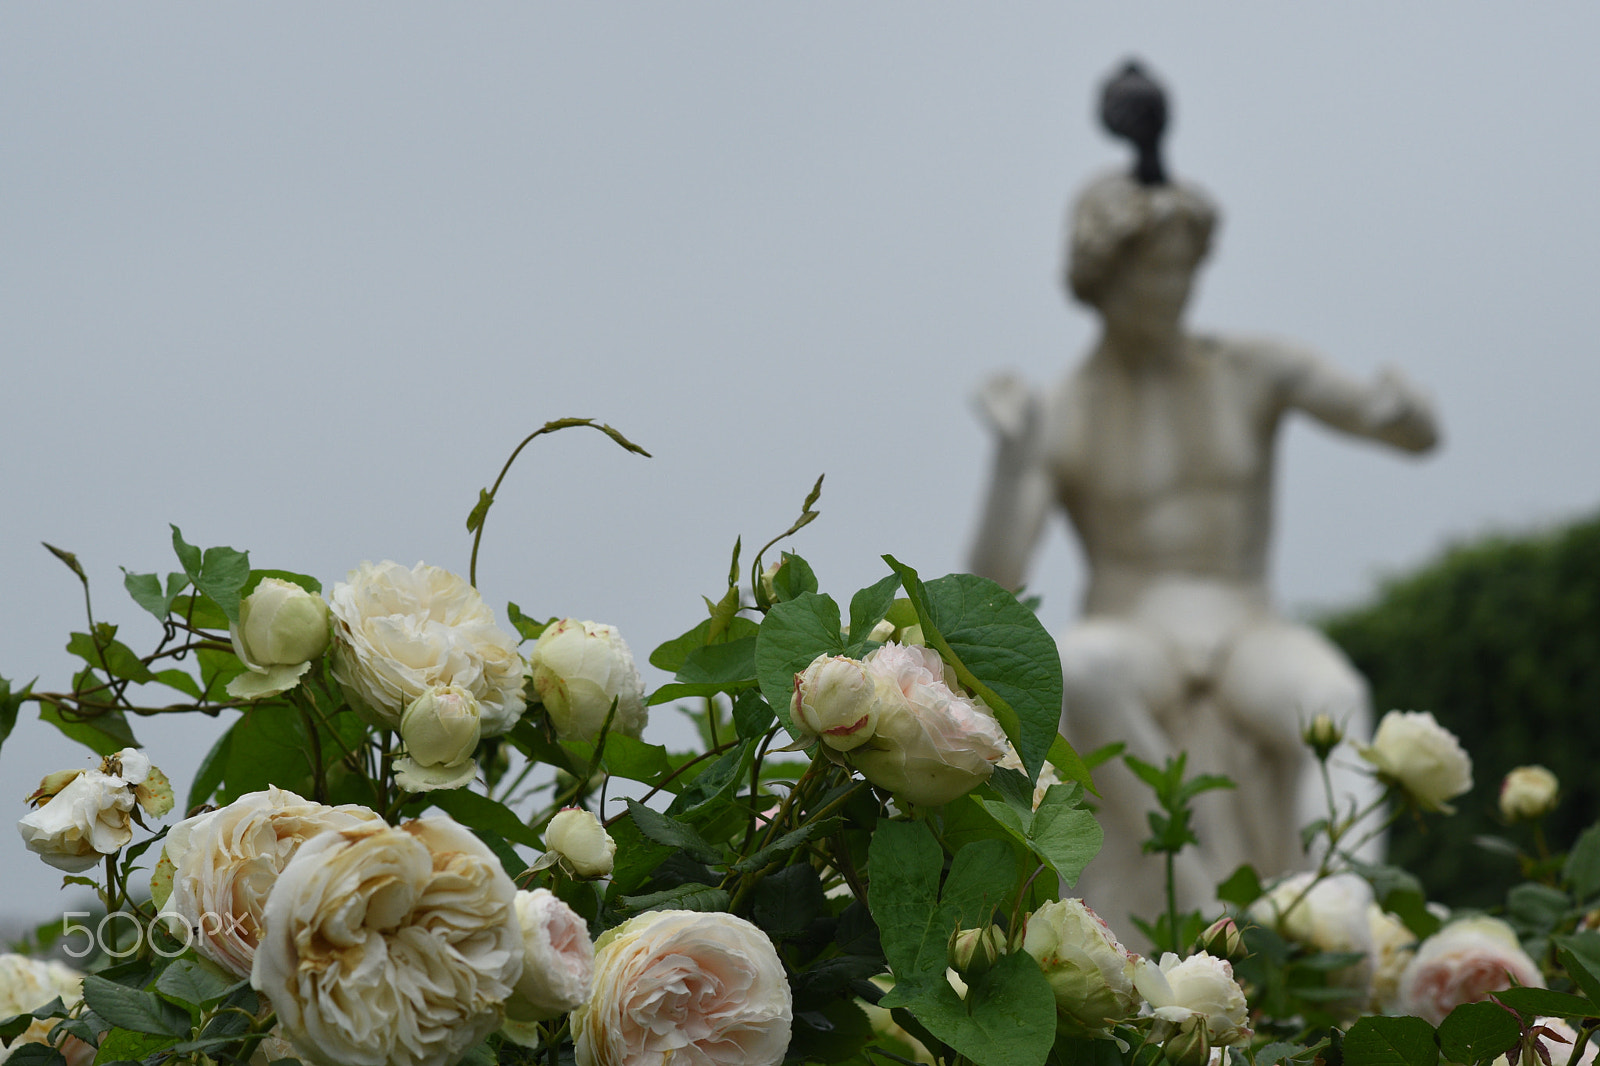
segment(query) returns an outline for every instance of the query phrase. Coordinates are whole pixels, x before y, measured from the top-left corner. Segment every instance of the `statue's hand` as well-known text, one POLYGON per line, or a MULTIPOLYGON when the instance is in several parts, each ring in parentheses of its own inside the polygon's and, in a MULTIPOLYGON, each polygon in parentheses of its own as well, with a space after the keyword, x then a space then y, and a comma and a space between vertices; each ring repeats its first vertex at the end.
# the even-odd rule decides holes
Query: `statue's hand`
POLYGON ((1429 397, 1396 368, 1387 365, 1381 369, 1371 392, 1368 409, 1369 417, 1374 428, 1407 447, 1419 450, 1431 447, 1437 439, 1437 428, 1432 404, 1429 397))
POLYGON ((1019 446, 1033 439, 1040 419, 1040 401, 1031 386, 1019 375, 1008 371, 991 377, 982 385, 973 398, 975 407, 980 416, 1001 441, 1002 445, 1019 446))

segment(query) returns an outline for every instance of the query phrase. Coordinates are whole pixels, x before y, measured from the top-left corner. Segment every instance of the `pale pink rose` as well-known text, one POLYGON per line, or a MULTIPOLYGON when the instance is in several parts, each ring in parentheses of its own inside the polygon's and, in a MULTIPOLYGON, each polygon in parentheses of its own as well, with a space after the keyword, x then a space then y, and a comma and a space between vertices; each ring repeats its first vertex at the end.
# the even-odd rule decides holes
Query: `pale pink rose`
POLYGON ((572 1016, 576 1061, 581 1066, 773 1066, 782 1061, 790 1040, 792 1017, 791 992, 774 946, 758 926, 723 912, 649 911, 603 934, 598 943, 591 999, 572 1016))
POLYGON ((263 914, 263 935, 254 957, 250 981, 275 1009, 280 1033, 293 1044, 299 1058, 316 1066, 449 1066, 503 1022, 505 1005, 523 971, 524 949, 514 904, 516 889, 497 858, 473 833, 446 816, 433 816, 391 827, 378 823, 327 831, 305 842, 278 877, 263 914))
POLYGON ((333 807, 306 800, 292 792, 269 785, 268 790, 246 794, 225 807, 181 821, 166 836, 164 855, 173 868, 172 891, 161 910, 187 926, 197 952, 239 977, 250 975, 256 947, 261 938, 266 901, 279 875, 305 841, 327 830, 383 823, 378 814, 357 804, 333 807))
POLYGON ((1047 902, 1027 918, 1022 949, 1037 961, 1052 990, 1058 1010, 1058 1024, 1079 1035, 1098 1032, 1135 1014, 1141 999, 1133 980, 1135 959, 1119 941, 1103 920, 1080 899, 1072 898, 1047 902))
POLYGON ((1363 959, 1328 976, 1329 986, 1349 989, 1349 999, 1332 1005, 1344 1009, 1364 1007, 1370 998, 1375 950, 1368 908, 1373 905, 1373 891, 1367 880, 1347 871, 1318 879, 1313 872, 1304 872, 1283 879, 1249 907, 1249 918, 1274 930, 1286 939, 1316 951, 1335 953, 1359 953, 1363 959))
POLYGON ((1534 961, 1523 951, 1514 931, 1504 922, 1487 916, 1454 921, 1423 941, 1401 975, 1399 986, 1399 1010, 1438 1025, 1456 1005, 1481 1001, 1490 994, 1514 985, 1544 987, 1543 976, 1534 961))
POLYGON ((587 999, 593 974, 594 948, 583 920, 565 903, 546 888, 517 892, 515 905, 524 947, 524 968, 507 1007, 507 1015, 521 1023, 550 1019, 574 1009, 587 999))
POLYGON ((848 762, 873 783, 916 805, 939 805, 965 794, 988 778, 1007 753, 1006 736, 988 710, 962 694, 937 653, 928 648, 890 643, 876 650, 864 661, 876 687, 878 712, 872 739, 847 753, 848 762))

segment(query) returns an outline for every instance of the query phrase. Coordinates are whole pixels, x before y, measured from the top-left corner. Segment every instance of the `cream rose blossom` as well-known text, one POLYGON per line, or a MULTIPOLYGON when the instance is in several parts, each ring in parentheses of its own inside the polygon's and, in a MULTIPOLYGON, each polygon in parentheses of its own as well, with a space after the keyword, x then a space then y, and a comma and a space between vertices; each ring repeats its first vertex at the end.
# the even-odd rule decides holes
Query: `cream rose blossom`
POLYGON ((1425 810, 1454 813, 1448 801, 1468 791, 1472 786, 1471 760, 1453 734, 1439 725, 1431 713, 1390 711, 1381 720, 1370 745, 1360 749, 1360 755, 1375 766, 1381 779, 1399 787, 1425 810))
POLYGON ((1559 794, 1559 783, 1555 774, 1546 767, 1538 765, 1514 767, 1503 779, 1499 794, 1499 807, 1503 818, 1510 822, 1537 820, 1555 810, 1559 794))
POLYGON ((1351 872, 1341 873, 1318 879, 1311 871, 1284 878, 1250 907, 1249 914, 1254 921, 1273 929, 1288 940, 1320 952, 1361 954, 1361 961, 1328 975, 1329 987, 1349 989, 1350 999, 1341 1006, 1360 1007, 1369 999, 1375 951, 1368 911, 1373 904, 1373 890, 1366 880, 1351 872))
POLYGON ((447 817, 428 817, 394 828, 368 824, 326 832, 304 843, 278 877, 263 914, 264 933, 255 955, 250 983, 271 1001, 281 1030, 307 1062, 333 1066, 448 1066, 502 1023, 504 1004, 523 972, 524 947, 514 904, 516 889, 492 852, 466 829, 447 817))
POLYGON ((1202 952, 1181 960, 1171 952, 1163 955, 1159 963, 1141 958, 1135 963, 1134 982, 1157 1021, 1151 1038, 1163 1042, 1174 1034, 1191 1032, 1203 1022, 1211 1047, 1222 1047, 1242 1043, 1253 1034, 1247 1025, 1248 1005, 1228 962, 1202 952))
MULTIPOLYGON (((0 954, 0 1019, 30 1013, 46 1006, 59 997, 65 1006, 71 1007, 81 999, 82 975, 62 963, 11 953, 0 954)), ((58 1023, 52 1020, 35 1019, 25 1030, 10 1041, 0 1040, 0 1063, 5 1061, 23 1044, 51 1042, 50 1034, 58 1023)), ((92 1061, 95 1055, 94 1047, 69 1036, 59 1046, 70 1066, 81 1066, 92 1061)))
POLYGON ((1398 1008, 1400 979, 1417 945, 1417 938, 1395 914, 1385 911, 1375 902, 1369 905, 1367 913, 1369 929, 1373 944, 1373 969, 1369 1007, 1372 1012, 1383 1014, 1393 1013, 1398 1008))
POLYGON ((1475 917, 1452 922, 1422 942, 1399 979, 1399 1003, 1402 1013, 1420 1017, 1437 1026, 1459 1004, 1482 1001, 1487 995, 1515 985, 1541 987, 1545 985, 1539 967, 1522 949, 1515 933, 1507 923, 1491 917, 1475 917))
POLYGON ((580 808, 564 808, 552 817, 545 830, 544 838, 547 848, 558 855, 564 866, 573 874, 582 878, 595 878, 607 876, 612 872, 617 845, 598 818, 590 811, 580 808))
POLYGON ((284 579, 266 578, 239 605, 239 621, 229 629, 234 651, 248 669, 228 683, 227 692, 236 699, 259 699, 292 689, 310 668, 312 661, 322 656, 329 644, 329 609, 321 596, 284 579))
POLYGON ((292 792, 271 786, 265 791, 246 794, 225 807, 181 821, 168 832, 164 854, 173 871, 171 893, 163 906, 163 914, 173 915, 190 929, 196 951, 239 977, 249 977, 257 944, 261 938, 265 903, 282 870, 305 841, 325 831, 385 824, 375 812, 357 805, 331 807, 304 799, 292 792))
POLYGON ((526 709, 522 689, 527 670, 514 638, 496 625, 492 612, 475 589, 463 579, 440 568, 422 564, 410 569, 389 561, 378 564, 364 563, 333 589, 330 599, 335 639, 332 667, 334 676, 353 702, 379 723, 397 729, 407 707, 430 690, 453 684, 467 690, 478 702, 483 737, 498 736, 511 728, 526 709))
POLYGON ((1101 1032, 1114 1023, 1133 1016, 1141 1001, 1133 979, 1135 960, 1102 919, 1081 900, 1073 898, 1047 902, 1028 918, 1022 946, 1039 964, 1054 994, 1061 1025, 1068 1031, 1084 1035, 1101 1032))
POLYGON ((532 680, 539 697, 559 736, 588 742, 597 738, 615 701, 611 731, 635 737, 641 734, 648 716, 643 701, 643 684, 630 649, 614 626, 568 618, 552 624, 542 632, 529 657, 532 680))
POLYGON ((782 1061, 789 1042, 792 1020, 791 993, 781 961, 766 934, 748 921, 723 912, 657 911, 644 913, 605 933, 598 942, 591 999, 573 1015, 576 1061, 582 1066, 773 1066, 782 1061))

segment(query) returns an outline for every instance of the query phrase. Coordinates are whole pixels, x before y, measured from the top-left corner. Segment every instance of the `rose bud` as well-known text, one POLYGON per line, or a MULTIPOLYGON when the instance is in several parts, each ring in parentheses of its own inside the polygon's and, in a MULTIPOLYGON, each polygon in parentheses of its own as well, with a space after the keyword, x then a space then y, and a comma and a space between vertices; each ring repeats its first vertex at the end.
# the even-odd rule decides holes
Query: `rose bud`
POLYGON ((996 925, 990 925, 981 929, 959 929, 952 935, 949 946, 949 955, 952 967, 964 977, 973 977, 989 971, 1006 951, 1005 935, 996 925))
POLYGON ((790 711, 796 728, 806 734, 800 738, 807 743, 819 737, 829 747, 839 751, 851 751, 872 737, 878 715, 875 685, 863 662, 845 657, 822 655, 796 677, 790 711))
POLYGON ((1027 919, 1022 948, 1039 963, 1055 998, 1061 1029, 1079 1036, 1097 1034, 1135 1014, 1141 1001, 1132 979, 1135 960, 1100 917, 1079 899, 1071 898, 1045 903, 1027 919))
POLYGON ((330 612, 322 597, 286 580, 266 578, 239 604, 239 623, 229 626, 234 652, 248 669, 227 686, 229 694, 239 699, 258 699, 292 689, 314 660, 324 653, 330 644, 330 612))
POLYGON ((639 737, 648 717, 643 702, 643 684, 630 649, 614 626, 567 618, 553 624, 544 630, 529 656, 534 687, 559 737, 590 742, 598 737, 615 701, 616 707, 611 726, 612 732, 639 737))
POLYGON ((1214 922, 1201 933, 1196 941, 1195 950, 1230 960, 1242 959, 1247 954, 1242 936, 1234 920, 1228 917, 1223 917, 1214 922))
POLYGON ((1304 740, 1313 750, 1320 761, 1325 761, 1329 754, 1344 738, 1343 732, 1330 716, 1324 713, 1319 713, 1314 716, 1302 735, 1304 740))
POLYGON ((473 757, 481 735, 481 715, 478 702, 469 691, 457 685, 445 685, 428 691, 412 702, 401 717, 400 730, 406 753, 395 762, 396 783, 409 791, 427 791, 461 787, 472 780, 478 769, 473 757))
POLYGON ((1202 1016, 1195 1016, 1186 1027, 1167 1039, 1163 1046, 1164 1057, 1175 1066, 1207 1066, 1211 1059, 1212 1051, 1206 1019, 1202 1016))
POLYGON ((1502 816, 1509 822, 1536 820, 1550 813, 1557 806, 1559 783, 1553 772, 1539 764, 1513 768, 1502 781, 1499 796, 1499 805, 1502 816))
POLYGON ((545 830, 545 843, 548 850, 558 853, 563 865, 577 877, 591 879, 609 875, 613 869, 616 844, 594 814, 582 808, 565 808, 552 817, 545 830))

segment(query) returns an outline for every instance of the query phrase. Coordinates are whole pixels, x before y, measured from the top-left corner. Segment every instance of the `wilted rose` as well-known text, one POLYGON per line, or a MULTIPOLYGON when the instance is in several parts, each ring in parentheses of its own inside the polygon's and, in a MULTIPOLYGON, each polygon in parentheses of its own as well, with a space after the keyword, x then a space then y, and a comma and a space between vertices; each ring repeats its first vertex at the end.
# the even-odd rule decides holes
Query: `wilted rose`
POLYGON ((40 855, 45 862, 68 873, 78 873, 92 868, 103 856, 114 854, 132 840, 132 813, 136 802, 155 817, 166 813, 172 806, 172 792, 167 780, 139 749, 127 748, 103 759, 100 769, 50 774, 31 798, 41 805, 18 821, 19 832, 28 849, 40 855))
POLYGON ((1507 923, 1491 917, 1475 917, 1454 921, 1423 941, 1399 978, 1399 1004, 1403 1013, 1423 1018, 1436 1026, 1459 1004, 1481 1001, 1490 994, 1515 985, 1544 988, 1544 980, 1536 963, 1524 952, 1514 931, 1507 923))
POLYGON ((237 699, 257 699, 287 691, 310 669, 311 662, 323 655, 330 643, 329 610, 322 597, 286 580, 265 577, 239 604, 239 622, 230 626, 230 635, 236 655, 248 669, 227 685, 228 694, 237 699))
POLYGON ((352 702, 376 723, 397 729, 406 707, 429 690, 454 684, 471 693, 479 704, 482 736, 498 736, 511 728, 525 710, 523 687, 526 669, 514 638, 496 625, 492 611, 469 583, 448 571, 419 563, 411 570, 389 561, 378 564, 364 563, 333 589, 330 606, 335 638, 332 673, 352 702))
POLYGON ((552 817, 546 827, 544 835, 546 847, 551 851, 558 853, 565 866, 578 877, 595 878, 609 875, 613 868, 616 844, 597 817, 591 812, 581 808, 565 808, 552 817))
POLYGON ((1535 820, 1548 814, 1555 809, 1558 797, 1559 783, 1554 772, 1538 764, 1513 768, 1502 781, 1499 796, 1499 805, 1502 816, 1509 822, 1535 820))
POLYGON ((1078 898, 1049 901, 1027 918, 1022 948, 1038 962, 1054 994, 1061 1028, 1082 1035, 1096 1033, 1135 1014, 1141 998, 1133 979, 1135 960, 1100 917, 1078 898))
POLYGON ((1252 1035, 1247 1025, 1248 1004, 1228 962, 1202 952, 1181 960, 1171 952, 1163 955, 1158 964, 1148 959, 1138 959, 1134 971, 1134 984, 1146 1000, 1157 1025, 1152 1031, 1152 1039, 1163 1041, 1179 1032, 1192 1031, 1197 1024, 1204 1024, 1212 1047, 1223 1047, 1243 1043, 1252 1035))
POLYGON ((796 739, 807 744, 819 738, 829 747, 838 751, 850 751, 871 739, 878 719, 878 700, 875 683, 863 662, 851 658, 823 654, 795 677, 790 716, 800 734, 796 739))
POLYGON ((615 701, 616 707, 610 731, 634 737, 641 735, 648 716, 643 701, 643 684, 629 647, 614 626, 568 618, 550 625, 542 632, 529 657, 533 683, 559 737, 590 742, 597 738, 615 701))
POLYGON ((1468 791, 1472 786, 1471 761, 1454 735, 1439 725, 1431 713, 1390 711, 1382 719, 1370 745, 1360 749, 1360 754, 1375 766, 1381 779, 1399 787, 1425 810, 1454 813, 1447 801, 1468 791))
POLYGON ((172 868, 171 893, 162 905, 162 914, 175 916, 191 931, 196 951, 238 977, 249 977, 256 948, 262 936, 266 902, 280 873, 305 841, 325 831, 384 824, 378 814, 357 804, 332 807, 306 800, 292 792, 269 785, 267 790, 243 795, 225 807, 186 819, 168 831, 163 855, 172 868))
POLYGON ((325 1066, 448 1066, 502 1023, 504 1004, 522 973, 524 951, 514 903, 516 889, 494 854, 469 831, 447 817, 428 817, 396 827, 368 824, 324 833, 304 843, 280 874, 264 910, 264 932, 254 958, 250 983, 270 1000, 281 1030, 304 1060, 325 1066))
MULTIPOLYGON (((0 954, 0 1019, 31 1013, 60 998, 64 1006, 71 1007, 81 999, 82 975, 58 961, 40 959, 13 953, 0 954)), ((0 1038, 0 1062, 5 1062, 21 1045, 35 1043, 54 1043, 50 1035, 58 1022, 54 1020, 35 1019, 24 1031, 8 1042, 0 1038)), ((69 1066, 85 1066, 93 1060, 96 1052, 94 1047, 74 1037, 65 1036, 58 1045, 69 1066)))
POLYGON ((890 643, 876 650, 865 661, 877 689, 878 713, 872 739, 847 753, 847 760, 871 782, 914 804, 939 805, 960 797, 986 780, 1006 754, 1006 736, 989 712, 961 693, 937 653, 928 648, 890 643))
POLYGON ((541 888, 516 893, 515 909, 522 933, 525 966, 506 1007, 508 1019, 523 1024, 550 1019, 575 1009, 587 999, 593 974, 594 948, 582 918, 549 890, 541 888))
POLYGON ((478 768, 473 756, 480 739, 481 719, 478 702, 469 691, 456 684, 431 689, 413 701, 402 716, 399 729, 406 753, 395 761, 395 784, 410 791, 459 788, 472 781, 478 768))
POLYGON ((791 991, 781 961, 766 934, 748 921, 724 912, 652 911, 640 915, 605 933, 598 942, 591 999, 572 1016, 577 1066, 665 1066, 669 1063, 691 1063, 697 1066, 774 1066, 783 1060, 790 1038, 792 1015, 791 991))

